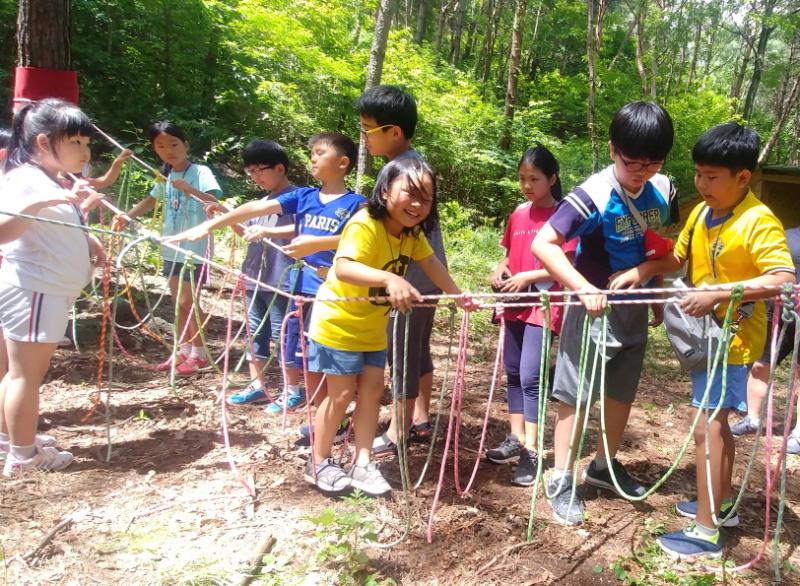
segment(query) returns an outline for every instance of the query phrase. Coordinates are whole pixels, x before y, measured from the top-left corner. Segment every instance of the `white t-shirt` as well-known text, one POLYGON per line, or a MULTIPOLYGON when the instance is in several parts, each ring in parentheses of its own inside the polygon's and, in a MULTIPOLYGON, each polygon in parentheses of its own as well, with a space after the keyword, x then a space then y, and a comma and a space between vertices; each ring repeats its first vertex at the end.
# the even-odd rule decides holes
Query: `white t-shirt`
MULTIPOLYGON (((42 293, 77 297, 91 278, 88 241, 83 230, 41 222, 32 221, 17 240, 0 245, 4 259, 0 268, 0 283, 42 293)), ((11 171, 0 179, 0 210, 17 213, 33 203, 53 199, 62 195, 65 190, 38 167, 25 165, 11 171)), ((42 209, 38 214, 42 218, 57 220, 80 225, 82 220, 78 209, 70 204, 60 204, 42 209)))

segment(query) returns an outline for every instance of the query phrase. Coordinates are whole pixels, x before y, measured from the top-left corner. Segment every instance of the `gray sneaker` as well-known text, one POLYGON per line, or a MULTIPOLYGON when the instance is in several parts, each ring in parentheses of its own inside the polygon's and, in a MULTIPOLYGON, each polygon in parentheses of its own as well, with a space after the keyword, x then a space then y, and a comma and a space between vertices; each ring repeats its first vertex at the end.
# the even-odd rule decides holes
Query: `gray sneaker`
POLYGON ((377 465, 373 462, 369 462, 366 466, 353 465, 348 474, 350 481, 350 485, 354 488, 358 489, 370 496, 380 496, 385 494, 391 492, 392 488, 382 475, 377 465))
POLYGON ((520 454, 517 467, 514 469, 511 482, 516 485, 526 487, 534 485, 537 474, 538 453, 534 450, 523 449, 520 454))
POLYGON ((341 467, 331 458, 327 458, 316 465, 316 481, 314 476, 310 457, 305 466, 304 479, 311 484, 315 485, 319 490, 328 493, 336 493, 344 491, 350 487, 350 478, 341 467))
POLYGON ((573 479, 572 474, 568 473, 561 480, 552 478, 547 484, 547 493, 553 495, 549 500, 553 513, 554 518, 560 523, 564 525, 574 525, 582 523, 584 519, 584 507, 580 498, 577 494, 571 499, 573 479), (555 494, 552 494, 559 489, 560 485, 560 491, 555 494), (570 500, 572 503, 570 507, 570 500))
POLYGON ((523 450, 523 446, 515 435, 509 434, 498 447, 487 450, 486 457, 490 462, 498 464, 503 464, 517 459, 523 450))
POLYGON ((788 454, 795 455, 800 454, 800 429, 796 428, 790 433, 787 442, 786 453, 788 454))
POLYGON ((749 416, 745 416, 730 427, 732 435, 736 437, 755 434, 757 430, 758 426, 749 416))

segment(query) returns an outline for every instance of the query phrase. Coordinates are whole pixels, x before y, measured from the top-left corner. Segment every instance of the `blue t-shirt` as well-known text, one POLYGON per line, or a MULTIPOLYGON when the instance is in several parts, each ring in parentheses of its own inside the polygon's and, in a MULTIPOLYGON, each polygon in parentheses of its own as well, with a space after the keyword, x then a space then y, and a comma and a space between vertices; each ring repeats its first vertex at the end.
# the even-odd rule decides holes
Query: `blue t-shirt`
POLYGON ((796 227, 794 228, 786 229, 785 234, 795 268, 797 283, 800 283, 800 227, 796 227))
MULTIPOLYGON (((249 242, 244 261, 242 265, 242 272, 248 276, 284 291, 288 291, 290 281, 288 268, 295 263, 293 259, 273 246, 266 244, 261 240, 249 242)), ((278 227, 295 225, 295 216, 291 214, 272 214, 247 220, 244 224, 248 226, 278 227)), ((292 185, 279 192, 270 194, 262 198, 262 201, 268 201, 276 198, 280 195, 298 189, 292 185)), ((279 246, 284 246, 290 243, 291 239, 273 238, 272 242, 279 246)), ((257 286, 249 281, 245 281, 246 290, 255 290, 257 286)))
MULTIPOLYGON (((305 187, 277 196, 283 214, 296 214, 296 234, 314 236, 334 236, 342 233, 345 224, 359 208, 366 204, 367 200, 364 196, 349 191, 324 204, 320 199, 320 188, 305 187)), ((304 266, 298 275, 295 269, 291 271, 290 284, 295 283, 293 292, 309 295, 315 295, 323 281, 314 270, 304 266)), ((332 266, 335 250, 324 250, 302 258, 314 268, 332 266)))
MULTIPOLYGON (((164 200, 162 235, 166 236, 178 234, 200 224, 206 220, 207 216, 204 205, 192 197, 172 187, 172 180, 183 179, 196 189, 202 192, 211 194, 218 198, 222 195, 222 191, 211 170, 207 166, 191 163, 183 172, 171 170, 166 183, 156 183, 150 193, 151 197, 164 200)), ((208 239, 202 239, 195 242, 180 242, 180 247, 191 251, 200 256, 205 256, 207 249, 213 245, 213 238, 209 235, 208 239)), ((185 262, 185 255, 167 247, 161 246, 161 257, 168 261, 179 262, 185 262)))
MULTIPOLYGON (((621 188, 614 176, 612 165, 590 177, 563 199, 549 221, 550 225, 567 240, 580 237, 580 243, 576 254, 575 267, 591 284, 601 289, 606 289, 610 275, 618 271, 635 267, 645 261, 644 238, 641 227, 631 213, 620 192, 621 188)), ((675 191, 669 179, 663 175, 655 174, 644 186, 638 195, 627 194, 630 200, 647 223, 648 228, 658 230, 676 220, 677 213, 675 191)))

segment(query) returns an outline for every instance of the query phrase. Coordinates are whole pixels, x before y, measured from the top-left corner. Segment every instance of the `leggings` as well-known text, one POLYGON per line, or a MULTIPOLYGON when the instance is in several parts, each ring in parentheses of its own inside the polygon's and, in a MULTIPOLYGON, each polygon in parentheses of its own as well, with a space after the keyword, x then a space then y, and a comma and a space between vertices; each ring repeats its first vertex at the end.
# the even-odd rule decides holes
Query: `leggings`
POLYGON ((523 413, 525 421, 531 423, 538 423, 538 405, 540 390, 540 369, 543 332, 543 327, 526 323, 521 321, 513 320, 505 322, 505 329, 503 358, 507 376, 507 390, 508 410, 510 414, 516 414, 523 413))

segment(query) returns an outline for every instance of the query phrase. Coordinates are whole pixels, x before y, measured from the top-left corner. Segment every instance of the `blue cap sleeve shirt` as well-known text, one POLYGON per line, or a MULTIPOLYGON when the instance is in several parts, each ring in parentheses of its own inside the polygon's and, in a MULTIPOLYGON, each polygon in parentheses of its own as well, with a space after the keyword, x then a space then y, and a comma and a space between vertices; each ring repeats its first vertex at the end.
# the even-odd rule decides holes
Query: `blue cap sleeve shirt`
MULTIPOLYGON (((326 203, 322 202, 319 197, 320 189, 313 187, 304 187, 278 196, 283 215, 294 214, 296 219, 296 234, 312 236, 333 236, 341 234, 346 223, 368 200, 363 196, 349 191, 326 203)), ((314 270, 304 265, 300 271, 291 269, 289 284, 294 284, 293 292, 315 296, 323 281, 314 270)), ((302 258, 314 268, 332 266, 335 250, 324 250, 302 258)))
MULTIPOLYGON (((164 206, 162 232, 163 236, 175 235, 194 227, 205 221, 207 217, 205 206, 190 195, 176 189, 172 185, 172 180, 183 179, 197 190, 214 195, 217 199, 222 195, 222 191, 213 173, 207 166, 190 163, 188 167, 182 171, 170 171, 167 182, 155 184, 151 191, 150 196, 163 201, 164 206)), ((181 242, 180 247, 191 251, 201 257, 205 256, 207 251, 213 244, 213 240, 210 235, 208 239, 203 239, 193 242, 181 242)), ((161 255, 165 260, 181 263, 185 261, 185 255, 170 248, 161 246, 161 255)))
MULTIPOLYGON (((549 221, 552 227, 568 241, 579 236, 580 242, 576 256, 575 267, 591 284, 601 289, 607 289, 609 276, 616 272, 634 267, 645 261, 644 236, 640 226, 629 210, 625 201, 620 193, 621 189, 614 175, 612 165, 590 177, 563 199, 549 221)), ((655 174, 644 186, 638 195, 627 194, 630 200, 646 221, 648 228, 658 230, 674 221, 674 212, 671 208, 675 192, 669 179, 665 175, 655 174)))
MULTIPOLYGON (((294 259, 276 248, 259 240, 248 243, 246 255, 242 265, 242 271, 245 275, 271 286, 289 292, 289 267, 294 264, 294 259)), ((295 226, 295 214, 271 214, 254 218, 243 223, 247 226, 278 227, 295 226)), ((265 201, 276 199, 283 193, 288 193, 298 188, 291 186, 279 192, 269 194, 260 200, 265 201)), ((276 245, 282 247, 290 243, 291 238, 271 238, 272 242, 276 245)), ((246 290, 253 290, 257 288, 253 282, 245 281, 246 290)))

